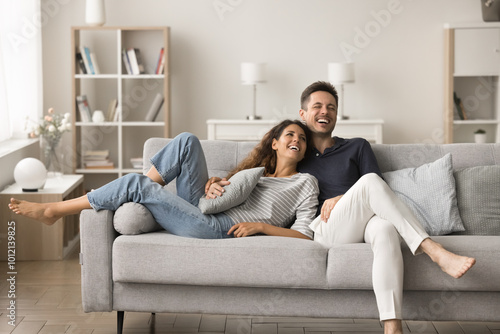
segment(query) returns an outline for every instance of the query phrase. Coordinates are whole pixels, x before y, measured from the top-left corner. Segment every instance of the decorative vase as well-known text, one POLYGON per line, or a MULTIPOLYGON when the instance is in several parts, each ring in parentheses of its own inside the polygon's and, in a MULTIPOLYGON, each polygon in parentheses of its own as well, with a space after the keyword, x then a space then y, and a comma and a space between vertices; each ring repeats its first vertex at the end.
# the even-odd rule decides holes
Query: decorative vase
POLYGON ((104 0, 86 0, 85 21, 88 25, 93 26, 102 26, 106 22, 104 0))
POLYGON ((476 133, 475 135, 474 133, 475 143, 486 143, 486 134, 482 133, 476 133))
POLYGON ((42 159, 47 170, 47 175, 50 177, 58 177, 62 176, 64 171, 63 154, 61 149, 60 138, 56 139, 47 138, 42 135, 40 140, 41 146, 42 159))

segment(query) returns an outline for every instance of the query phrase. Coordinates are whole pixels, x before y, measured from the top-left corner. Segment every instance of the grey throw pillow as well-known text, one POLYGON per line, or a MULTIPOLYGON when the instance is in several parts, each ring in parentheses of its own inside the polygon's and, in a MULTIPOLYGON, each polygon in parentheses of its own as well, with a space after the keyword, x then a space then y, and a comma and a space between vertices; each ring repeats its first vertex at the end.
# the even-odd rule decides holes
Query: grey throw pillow
POLYGON ((458 205, 460 209, 460 213, 465 227, 465 231, 458 234, 479 235, 500 235, 500 166, 479 166, 465 169, 455 172, 458 205))
POLYGON ((133 235, 155 231, 163 229, 155 220, 149 210, 141 204, 131 202, 122 204, 115 212, 113 222, 115 230, 121 234, 126 235, 133 235))
POLYGON ((264 166, 255 168, 243 170, 235 174, 228 180, 232 183, 224 187, 224 192, 221 196, 214 199, 207 199, 204 197, 201 198, 198 205, 199 209, 205 214, 213 214, 223 212, 244 202, 248 197, 258 182, 264 171, 264 166))
POLYGON ((448 154, 434 162, 415 168, 408 168, 391 172, 382 173, 384 178, 390 187, 396 194, 413 212, 427 232, 430 236, 442 235, 465 230, 459 212, 457 205, 455 182, 452 165, 451 154, 448 154))

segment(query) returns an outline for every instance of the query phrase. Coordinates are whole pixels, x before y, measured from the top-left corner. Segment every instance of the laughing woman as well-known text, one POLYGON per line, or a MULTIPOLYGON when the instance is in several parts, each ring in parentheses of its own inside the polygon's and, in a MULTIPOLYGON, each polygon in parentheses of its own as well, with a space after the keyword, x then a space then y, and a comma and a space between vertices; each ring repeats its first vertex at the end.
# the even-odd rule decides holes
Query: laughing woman
POLYGON ((187 133, 180 134, 156 154, 151 160, 153 165, 146 175, 128 174, 78 198, 61 202, 41 203, 22 201, 12 198, 9 207, 13 212, 51 225, 63 216, 80 213, 83 209, 106 210, 116 211, 123 203, 132 202, 143 204, 152 214, 156 221, 170 233, 187 237, 212 239, 231 237, 244 237, 260 233, 270 235, 312 239, 313 233, 308 224, 314 219, 318 203, 317 198, 319 193, 317 180, 308 173, 297 173, 297 164, 304 158, 310 137, 308 128, 299 121, 286 120, 272 128, 250 154, 230 175, 246 169, 264 167, 263 175, 245 202, 221 213, 204 215, 198 207, 200 198, 205 197, 205 185, 208 179, 207 166, 200 142, 194 135, 187 133), (176 178, 177 194, 167 191, 164 186, 176 178), (291 228, 285 228, 292 223, 291 228))

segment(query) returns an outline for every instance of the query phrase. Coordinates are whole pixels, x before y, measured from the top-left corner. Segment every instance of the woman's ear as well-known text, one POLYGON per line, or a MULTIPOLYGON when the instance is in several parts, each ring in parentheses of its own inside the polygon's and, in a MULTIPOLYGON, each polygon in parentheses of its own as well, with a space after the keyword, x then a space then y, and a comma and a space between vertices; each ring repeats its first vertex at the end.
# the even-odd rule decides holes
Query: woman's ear
POLYGON ((273 137, 272 144, 272 149, 276 151, 277 149, 277 140, 274 138, 273 137))

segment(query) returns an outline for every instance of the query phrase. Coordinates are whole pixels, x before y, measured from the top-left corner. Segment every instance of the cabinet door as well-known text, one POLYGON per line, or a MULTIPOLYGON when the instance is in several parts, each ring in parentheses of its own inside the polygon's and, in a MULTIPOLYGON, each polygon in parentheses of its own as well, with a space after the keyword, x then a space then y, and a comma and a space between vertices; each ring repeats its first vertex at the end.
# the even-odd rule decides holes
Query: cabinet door
POLYGON ((500 72, 500 29, 489 28, 487 29, 455 29, 455 57, 454 76, 467 76, 498 75, 500 72))

